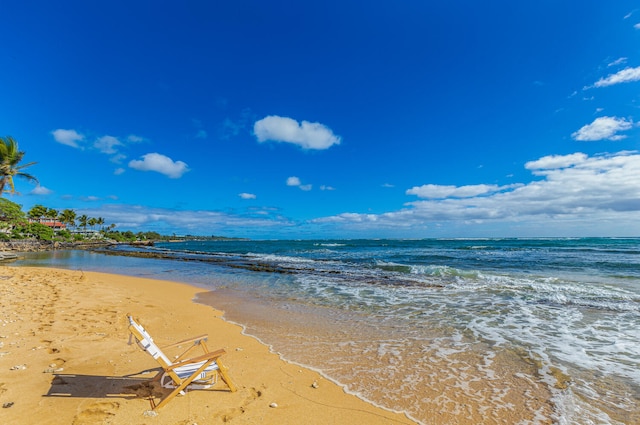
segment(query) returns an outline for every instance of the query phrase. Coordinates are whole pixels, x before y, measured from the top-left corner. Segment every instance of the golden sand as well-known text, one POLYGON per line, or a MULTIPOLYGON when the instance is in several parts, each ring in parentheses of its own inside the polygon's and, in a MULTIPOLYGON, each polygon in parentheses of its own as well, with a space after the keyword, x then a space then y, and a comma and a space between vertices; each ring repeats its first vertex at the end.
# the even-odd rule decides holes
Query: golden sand
MULTIPOLYGON (((220 311, 192 302, 199 289, 178 283, 99 273, 53 269, 2 266, 0 272, 0 424, 200 424, 413 424, 404 415, 388 412, 344 392, 342 388, 310 370, 284 361, 255 339, 242 334, 240 327, 222 320, 220 311), (149 387, 147 381, 153 374, 136 374, 158 367, 157 363, 135 344, 129 344, 127 312, 139 319, 160 346, 205 333, 209 335, 209 349, 224 348, 227 352, 222 358, 239 390, 231 394, 221 381, 210 391, 193 391, 174 399, 154 416, 150 415, 149 387)), ((153 386, 156 399, 169 391, 153 386)))

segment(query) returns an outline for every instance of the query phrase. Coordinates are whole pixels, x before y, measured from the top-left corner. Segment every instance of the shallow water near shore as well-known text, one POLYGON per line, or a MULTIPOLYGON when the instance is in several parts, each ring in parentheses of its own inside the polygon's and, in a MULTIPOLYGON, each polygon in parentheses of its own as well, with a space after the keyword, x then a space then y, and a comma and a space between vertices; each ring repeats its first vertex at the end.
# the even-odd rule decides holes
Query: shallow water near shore
POLYGON ((160 245, 146 252, 163 258, 124 257, 84 251, 63 251, 29 254, 16 264, 91 270, 186 282, 212 290, 197 299, 223 310, 227 319, 238 323, 285 358, 314 368, 364 398, 389 409, 401 411, 421 423, 490 423, 627 424, 640 423, 640 239, 489 239, 481 240, 422 240, 185 242, 160 245))

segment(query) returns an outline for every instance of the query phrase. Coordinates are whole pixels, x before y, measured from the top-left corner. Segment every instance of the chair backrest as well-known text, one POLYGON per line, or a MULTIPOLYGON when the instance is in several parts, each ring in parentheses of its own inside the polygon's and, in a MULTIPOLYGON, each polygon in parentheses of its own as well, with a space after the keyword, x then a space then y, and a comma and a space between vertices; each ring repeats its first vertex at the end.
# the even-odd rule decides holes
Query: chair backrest
POLYGON ((148 353, 165 367, 171 366, 172 362, 168 358, 155 343, 147 331, 138 323, 134 320, 132 316, 128 316, 130 324, 129 328, 136 339, 141 348, 148 353))

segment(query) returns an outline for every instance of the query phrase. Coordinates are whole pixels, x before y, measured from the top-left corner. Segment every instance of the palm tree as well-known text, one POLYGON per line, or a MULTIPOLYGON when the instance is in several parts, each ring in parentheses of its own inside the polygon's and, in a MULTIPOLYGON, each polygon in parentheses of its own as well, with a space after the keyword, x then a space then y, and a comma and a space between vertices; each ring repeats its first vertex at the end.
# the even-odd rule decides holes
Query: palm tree
POLYGON ((46 207, 42 205, 38 204, 36 205, 35 205, 29 210, 27 214, 29 218, 34 220, 38 220, 38 221, 46 215, 48 210, 47 207, 46 207))
POLYGON ((59 216, 59 220, 65 224, 71 226, 71 227, 75 227, 76 214, 72 209, 66 209, 61 212, 59 216))
POLYGON ((57 210, 53 208, 49 208, 46 212, 44 217, 48 218, 50 222, 56 222, 54 221, 58 218, 58 214, 59 214, 57 210))
POLYGON ((0 137, 0 196, 4 191, 7 184, 10 188, 10 193, 15 193, 15 188, 13 178, 15 175, 33 182, 38 183, 38 180, 33 176, 22 171, 24 169, 36 163, 34 162, 20 165, 25 152, 19 151, 18 144, 11 136, 0 137))
POLYGON ((86 215, 80 215, 82 216, 78 217, 80 227, 81 227, 85 230, 86 230, 88 219, 89 221, 89 217, 86 215))

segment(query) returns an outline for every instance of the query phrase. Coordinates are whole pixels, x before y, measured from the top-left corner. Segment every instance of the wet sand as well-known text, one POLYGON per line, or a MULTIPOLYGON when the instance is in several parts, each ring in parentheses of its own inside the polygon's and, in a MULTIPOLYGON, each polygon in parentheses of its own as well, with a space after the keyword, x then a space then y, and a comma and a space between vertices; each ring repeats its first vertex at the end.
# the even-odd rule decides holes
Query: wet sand
POLYGON ((193 301, 200 289, 178 283, 99 273, 42 268, 2 266, 0 272, 0 421, 5 424, 213 424, 224 423, 247 424, 413 424, 404 415, 386 411, 345 392, 341 387, 325 379, 316 372, 284 361, 255 339, 242 334, 242 328, 221 319, 222 312, 193 301), (174 399, 155 416, 149 416, 150 407, 149 394, 154 393, 156 401, 168 391, 147 384, 152 374, 137 374, 156 368, 158 364, 135 344, 129 344, 127 313, 139 319, 160 346, 197 335, 208 333, 210 349, 224 348, 227 352, 222 358, 239 391, 230 393, 221 381, 211 391, 193 391, 174 399))
POLYGON ((463 335, 453 339, 454 329, 423 328, 415 337, 408 328, 412 324, 397 317, 389 322, 358 312, 295 303, 290 300, 276 302, 226 289, 218 289, 212 292, 202 293, 196 298, 199 302, 224 309, 226 319, 244 324, 247 332, 269 343, 273 351, 280 353, 288 360, 317 369, 346 386, 347 390, 380 406, 407 413, 409 417, 423 424, 488 425, 527 423, 543 425, 554 423, 554 403, 546 379, 553 380, 558 388, 567 386, 566 375, 541 375, 539 360, 525 352, 506 347, 493 347, 470 340, 463 335))

